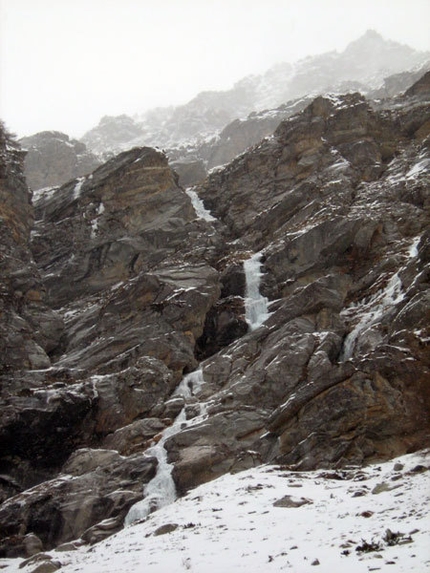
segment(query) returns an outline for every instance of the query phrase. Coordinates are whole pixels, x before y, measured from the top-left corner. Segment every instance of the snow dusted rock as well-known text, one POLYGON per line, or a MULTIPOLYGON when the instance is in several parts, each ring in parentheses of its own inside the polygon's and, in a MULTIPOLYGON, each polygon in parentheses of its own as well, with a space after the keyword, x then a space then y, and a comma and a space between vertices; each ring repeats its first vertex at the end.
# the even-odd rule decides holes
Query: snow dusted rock
POLYGON ((63 184, 71 179, 88 174, 100 164, 100 160, 92 153, 88 151, 84 143, 70 138, 64 133, 53 131, 45 131, 19 140, 20 145, 27 151, 24 164, 24 171, 28 184, 33 191, 49 187, 63 184))
POLYGON ((272 306, 273 313, 260 330, 245 337, 203 363, 204 378, 224 390, 213 396, 217 402, 237 409, 244 403, 274 408, 265 424, 269 432, 252 448, 277 459, 306 468, 349 461, 360 464, 364 459, 404 452, 425 440, 423 427, 427 427, 429 363, 425 343, 428 336, 428 263, 423 255, 428 223, 428 141, 423 130, 429 119, 429 107, 425 95, 420 99, 404 98, 382 110, 374 110, 362 96, 354 94, 339 98, 318 98, 300 114, 282 123, 273 136, 213 175, 197 190, 208 208, 227 224, 232 240, 258 250, 264 246, 262 290, 276 300, 272 306), (412 315, 417 318, 416 330, 412 327, 412 315))
POLYGON ((130 117, 124 114, 117 116, 104 116, 100 121, 98 125, 86 133, 82 138, 82 142, 88 146, 93 152, 100 156, 116 153, 134 147, 133 143, 138 138, 144 137, 145 133, 141 126, 130 117))
POLYGON ((201 334, 206 313, 218 295, 218 273, 202 259, 205 253, 209 259, 217 241, 204 234, 210 225, 196 218, 190 199, 178 185, 164 155, 147 147, 124 153, 108 162, 89 177, 68 184, 48 197, 41 196, 37 204, 37 213, 44 214, 33 240, 33 248, 44 277, 53 304, 57 306, 68 305, 63 311, 69 327, 64 356, 59 359, 62 366, 85 368, 102 374, 129 367, 141 356, 157 356, 174 371, 176 383, 185 367, 193 368, 193 344, 201 334), (194 254, 196 245, 204 252, 194 254))
MULTIPOLYGON (((429 52, 418 52, 407 46, 383 38, 375 31, 369 30, 340 53, 330 52, 301 60, 295 63, 279 63, 260 75, 248 76, 239 80, 230 90, 201 92, 186 104, 168 108, 155 108, 134 118, 128 116, 104 117, 99 124, 84 135, 82 141, 95 153, 105 156, 143 145, 158 146, 168 150, 168 155, 172 160, 196 158, 206 161, 209 168, 225 164, 267 135, 271 134, 282 119, 291 115, 291 107, 296 111, 302 110, 303 100, 321 94, 359 91, 363 93, 373 92, 384 85, 384 80, 393 74, 428 69, 429 52), (285 109, 279 108, 289 102, 285 109)), ((418 77, 413 76, 408 80, 389 83, 390 94, 376 92, 375 97, 394 96, 409 87, 418 77)))
POLYGON ((158 435, 166 428, 166 424, 158 418, 145 418, 136 421, 126 426, 120 428, 106 437, 103 443, 103 447, 116 450, 122 455, 130 455, 133 453, 147 449, 151 444, 152 438, 158 435))
MULTIPOLYGON (((300 470, 365 464, 422 448, 428 443, 430 402, 428 338, 429 246, 429 103, 426 89, 418 93, 374 104, 357 93, 316 99, 300 113, 282 122, 274 134, 195 187, 205 207, 180 188, 164 154, 148 148, 133 149, 110 160, 91 175, 35 195, 36 220, 31 243, 49 301, 64 321, 64 332, 49 351, 49 369, 29 371, 25 361, 2 378, 3 500, 0 516, 5 535, 34 533, 51 546, 85 533, 90 543, 116 529, 133 498, 146 496, 131 514, 145 519, 157 501, 175 500, 175 488, 181 494, 217 476, 274 461, 300 470), (56 530, 46 516, 60 506, 61 524, 56 530), (255 297, 263 304, 251 322, 247 310, 255 297)), ((25 230, 29 225, 24 212, 15 216, 25 230)), ((280 512, 307 511, 309 504, 280 512)), ((294 491, 276 494, 272 502, 294 491)), ((163 536, 175 536, 181 525, 163 536)))
MULTIPOLYGON (((88 468, 78 479, 70 480, 72 490, 63 484, 57 488, 55 480, 62 465, 76 448, 97 446, 106 436, 145 417, 164 416, 164 405, 185 371, 195 369, 194 344, 202 334, 206 314, 218 297, 220 289, 218 274, 203 257, 213 258, 217 242, 211 224, 198 219, 187 194, 177 186, 175 176, 161 153, 145 148, 123 154, 100 168, 90 176, 73 181, 60 188, 34 195, 38 224, 33 234, 33 250, 44 278, 44 292, 59 313, 45 308, 34 295, 30 302, 32 321, 28 326, 24 346, 19 339, 15 349, 9 341, 13 331, 10 318, 5 325, 3 361, 7 359, 1 388, 2 412, 0 423, 3 479, 2 500, 35 485, 34 497, 23 497, 15 520, 5 517, 8 532, 37 531, 48 545, 72 539, 99 521, 124 514, 141 496, 144 479, 138 458, 117 461, 119 465, 128 466, 128 477, 114 478, 115 462, 96 475, 88 468), (136 492, 120 504, 95 500, 98 509, 89 508, 80 522, 73 511, 59 510, 59 523, 47 516, 63 503, 59 499, 64 493, 64 503, 87 507, 81 496, 94 487, 105 495, 121 488, 121 479, 128 491, 136 492), (46 517, 23 525, 24 513, 33 515, 33 500, 38 508, 46 488, 36 485, 49 480, 53 503, 46 501, 46 517), (25 352, 33 338, 44 343, 43 362, 27 359, 25 352), (37 374, 25 370, 39 367, 37 374), (79 495, 72 487, 81 488, 79 495)), ((25 256, 23 263, 32 261, 27 242, 32 213, 26 188, 22 204, 13 204, 11 212, 19 230, 20 247, 25 256)), ((159 421, 155 432, 138 431, 138 444, 113 442, 124 453, 141 452, 149 445, 147 441, 167 425, 159 421)), ((21 300, 19 308, 26 310, 27 275, 34 269, 33 294, 40 278, 33 262, 33 267, 20 269, 21 300)), ((22 190, 11 185, 7 197, 16 202, 22 190)), ((150 479, 155 467, 152 461, 145 472, 150 479)), ((4 314, 17 311, 9 304, 4 314)), ((10 506, 1 506, 6 517, 10 506)), ((90 456, 97 460, 97 449, 90 456)), ((19 333, 24 331, 20 318, 19 333)))
POLYGON ((49 549, 61 542, 67 542, 78 538, 92 525, 106 519, 115 518, 115 528, 111 523, 110 534, 119 529, 127 512, 131 506, 142 498, 142 486, 155 475, 156 459, 140 454, 123 458, 116 451, 83 449, 76 451, 65 465, 57 478, 39 485, 4 502, 0 508, 1 532, 4 537, 22 536, 23 528, 36 534, 42 541, 45 548, 49 549))
POLYGON ((312 97, 303 97, 282 105, 274 109, 265 110, 260 112, 254 111, 245 118, 236 119, 232 122, 225 126, 223 130, 214 138, 197 147, 195 153, 203 158, 206 162, 209 169, 227 164, 244 151, 260 142, 263 138, 271 136, 282 120, 283 120, 302 110, 312 101, 312 97))
POLYGON ((412 96, 423 98, 428 98, 430 90, 430 71, 427 72, 415 82, 408 89, 405 93, 405 96, 409 97, 412 96))
POLYGON ((215 478, 229 471, 237 471, 258 465, 261 461, 261 457, 255 452, 248 452, 249 448, 264 431, 264 412, 248 407, 244 407, 221 412, 209 411, 209 418, 201 424, 197 423, 177 433, 167 441, 165 446, 170 459, 174 464, 172 475, 176 483, 178 492, 182 494, 197 485, 215 478))

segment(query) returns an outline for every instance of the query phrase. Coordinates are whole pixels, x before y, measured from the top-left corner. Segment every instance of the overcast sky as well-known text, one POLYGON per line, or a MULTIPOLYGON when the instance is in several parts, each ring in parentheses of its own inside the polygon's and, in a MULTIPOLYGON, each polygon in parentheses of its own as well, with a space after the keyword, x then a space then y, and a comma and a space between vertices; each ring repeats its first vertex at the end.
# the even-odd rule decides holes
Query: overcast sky
POLYGON ((200 91, 214 89, 228 89, 238 80, 251 73, 261 73, 277 62, 293 62, 303 57, 335 49, 339 51, 371 27, 387 38, 402 42, 420 50, 430 50, 430 0, 0 0, 0 116, 11 131, 21 136, 49 129, 61 130, 76 138, 98 123, 103 115, 133 114, 157 106, 186 103, 200 91))

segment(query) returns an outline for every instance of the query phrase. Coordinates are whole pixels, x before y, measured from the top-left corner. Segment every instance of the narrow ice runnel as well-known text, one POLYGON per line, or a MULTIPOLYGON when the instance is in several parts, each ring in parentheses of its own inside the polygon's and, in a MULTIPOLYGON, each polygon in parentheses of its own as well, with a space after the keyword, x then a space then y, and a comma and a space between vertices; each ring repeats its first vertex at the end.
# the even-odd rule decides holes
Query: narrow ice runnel
POLYGON ((251 330, 254 330, 263 324, 271 314, 268 310, 268 301, 267 297, 262 296, 260 292, 260 286, 262 274, 261 269, 261 264, 262 252, 258 252, 248 259, 243 262, 244 268, 246 284, 245 301, 245 318, 251 330))
MULTIPOLYGON (((153 446, 145 451, 146 455, 156 457, 158 463, 156 475, 144 488, 144 499, 132 506, 129 511, 125 519, 124 524, 126 526, 145 518, 151 513, 161 508, 174 502, 177 498, 175 483, 172 477, 173 464, 170 464, 167 459, 167 452, 164 445, 168 438, 176 434, 183 428, 186 421, 185 406, 171 425, 163 431, 161 439, 153 446)), ((197 393, 204 381, 202 370, 199 369, 183 377, 182 380, 173 394, 175 396, 183 396, 185 400, 197 393)), ((201 414, 205 413, 204 405, 202 405, 201 414)))
POLYGON ((355 326, 345 339, 342 352, 339 359, 342 362, 351 358, 356 347, 358 339, 362 335, 375 324, 379 322, 387 310, 400 302, 404 297, 402 290, 402 283, 398 273, 395 273, 388 282, 385 288, 374 294, 365 304, 357 305, 348 309, 350 311, 355 309, 361 317, 355 326))
POLYGON ((187 188, 185 191, 190 198, 196 214, 198 218, 202 219, 209 222, 215 221, 217 219, 211 215, 210 211, 206 209, 202 200, 198 197, 197 192, 192 189, 194 188, 187 188))

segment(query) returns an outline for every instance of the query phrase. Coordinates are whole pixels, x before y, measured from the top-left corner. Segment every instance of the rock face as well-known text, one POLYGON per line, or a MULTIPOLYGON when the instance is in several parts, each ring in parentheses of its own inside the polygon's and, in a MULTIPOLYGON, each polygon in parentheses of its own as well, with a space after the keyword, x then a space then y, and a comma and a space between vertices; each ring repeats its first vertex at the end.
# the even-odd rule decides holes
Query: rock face
POLYGON ((20 144, 27 152, 24 162, 24 171, 28 184, 32 190, 36 190, 63 184, 71 179, 88 174, 100 164, 100 160, 92 153, 88 151, 84 143, 70 138, 66 134, 53 131, 46 131, 21 139, 20 144))
POLYGON ((63 327, 61 318, 45 305, 45 290, 28 245, 30 232, 33 222, 33 212, 30 200, 30 195, 23 176, 23 166, 24 154, 0 125, 0 198, 1 267, 0 286, 1 290, 0 331, 0 374, 23 368, 44 368, 50 364, 48 354, 56 348, 63 327))
POLYGON ((238 411, 243 404, 258 410, 261 403, 273 409, 252 449, 286 463, 308 468, 327 464, 363 461, 416 447, 425 440, 428 406, 429 357, 425 347, 428 334, 428 175, 429 161, 428 126, 428 80, 424 78, 411 97, 398 100, 394 106, 377 111, 358 93, 338 98, 318 98, 299 115, 281 123, 275 135, 209 178, 199 191, 208 209, 227 224, 232 241, 239 241, 254 251, 262 250, 267 279, 262 288, 274 302, 272 315, 261 328, 204 362, 203 374, 210 384, 223 388, 218 397, 219 411, 238 411), (413 320, 405 319, 411 311, 417 321, 411 331, 413 320))
POLYGON ((29 552, 28 545, 47 548, 79 538, 92 543, 119 529, 130 506, 147 494, 141 490, 156 475, 172 475, 178 494, 229 471, 233 472, 271 461, 300 469, 358 464, 385 459, 429 445, 429 236, 430 93, 427 75, 401 98, 373 103, 358 93, 313 99, 302 111, 281 122, 276 132, 194 188, 215 220, 200 205, 198 215, 163 153, 146 147, 123 152, 88 175, 34 195, 34 231, 32 207, 22 175, 22 153, 5 133, 2 142, 2 222, 4 226, 0 341, 2 351, 0 436, 1 456, 0 554, 13 555, 29 552), (248 283, 253 279, 260 299, 270 299, 261 324, 247 320, 249 305, 256 302, 248 283), (260 252, 261 268, 243 263, 260 252))
MULTIPOLYGON (((9 290, 6 297, 1 343, 8 361, 3 365, 1 439, 2 449, 3 499, 34 485, 26 506, 27 526, 22 528, 23 513, 17 512, 15 502, 3 507, 1 532, 9 538, 21 531, 31 530, 48 546, 80 536, 89 527, 103 519, 117 518, 119 527, 129 506, 142 497, 142 462, 148 479, 153 476, 156 460, 141 457, 151 438, 165 426, 164 403, 186 371, 195 369, 194 344, 202 334, 207 313, 217 299, 220 289, 218 274, 209 263, 217 250, 217 239, 209 224, 197 218, 188 195, 179 187, 164 155, 148 147, 124 153, 96 170, 92 175, 74 180, 62 187, 35 195, 35 229, 32 234, 32 247, 38 270, 29 249, 29 231, 33 218, 29 195, 20 173, 18 183, 13 179, 3 190, 11 204, 10 227, 16 226, 17 241, 24 254, 21 262, 11 255, 14 266, 19 264, 21 315, 15 317, 14 292, 8 284, 10 271, 5 266, 4 283, 9 290), (69 488, 64 477, 67 458, 79 447, 96 447, 110 434, 125 427, 139 444, 138 453, 118 437, 111 443, 129 454, 126 460, 118 461, 122 474, 109 462, 95 478, 85 470, 81 486, 76 479, 69 488), (93 482, 96 492, 84 518, 78 520, 76 527, 69 525, 75 518, 66 507, 83 505, 81 497, 93 482), (32 322, 28 327, 22 318, 24 308, 28 315, 24 280, 31 280, 34 294, 31 299, 32 322), (142 430, 141 419, 156 415, 157 423, 142 430), (127 503, 113 504, 105 500, 114 493, 123 496, 127 503), (52 501, 39 508, 47 487, 52 491, 52 501), (59 510, 58 520, 46 530, 54 506, 59 510), (44 280, 43 297, 33 285, 42 274, 44 280), (16 322, 20 338, 14 341, 12 317, 16 322), (52 486, 36 485, 49 477, 53 479, 52 486), (52 310, 43 306, 44 296, 50 300, 52 310), (33 264, 34 277, 25 277, 31 270, 29 263, 33 264)), ((20 151, 8 152, 8 165, 20 151)), ((90 450, 88 455, 96 459, 99 454, 90 450)), ((11 253, 19 247, 11 242, 11 253)))

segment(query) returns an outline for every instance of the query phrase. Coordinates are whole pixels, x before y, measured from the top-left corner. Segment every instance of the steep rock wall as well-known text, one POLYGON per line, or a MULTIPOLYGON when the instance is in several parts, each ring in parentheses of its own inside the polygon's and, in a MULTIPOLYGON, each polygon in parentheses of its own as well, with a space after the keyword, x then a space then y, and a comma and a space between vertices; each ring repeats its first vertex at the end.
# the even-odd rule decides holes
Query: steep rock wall
MULTIPOLYGON (((298 115, 284 121, 273 135, 210 177, 196 190, 217 220, 197 217, 188 194, 180 188, 164 154, 148 148, 134 149, 117 156, 87 176, 34 196, 36 222, 30 244, 49 302, 64 325, 42 368, 19 357, 2 379, 2 475, 0 526, 3 554, 25 553, 29 535, 36 534, 47 548, 74 538, 98 539, 120 528, 130 506, 143 497, 142 488, 157 473, 158 461, 146 453, 151 444, 164 442, 179 494, 228 471, 236 471, 266 462, 279 462, 299 469, 361 464, 421 448, 429 444, 429 207, 429 76, 403 98, 373 104, 358 94, 316 99, 298 115), (269 318, 255 330, 246 330, 244 260, 261 252, 261 292, 269 298, 269 318), (175 394, 183 375, 198 368, 198 382, 175 394), (173 424, 176 430, 168 437, 162 433, 173 424), (181 410, 181 423, 173 422, 181 410)), ((31 219, 28 195, 23 192, 24 202, 9 219, 30 260, 27 242, 31 219)))

